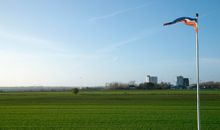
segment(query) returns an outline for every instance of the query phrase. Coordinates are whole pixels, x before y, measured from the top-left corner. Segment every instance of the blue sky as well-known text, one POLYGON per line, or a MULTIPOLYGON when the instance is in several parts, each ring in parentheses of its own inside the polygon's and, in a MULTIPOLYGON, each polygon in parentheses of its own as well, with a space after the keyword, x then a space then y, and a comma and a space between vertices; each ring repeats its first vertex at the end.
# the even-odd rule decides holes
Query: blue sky
POLYGON ((219 51, 220 45, 219 28, 220 18, 220 2, 216 0, 209 1, 205 0, 185 0, 183 1, 175 0, 73 0, 0 0, 0 86, 25 86, 30 85, 61 86, 90 86, 103 85, 107 82, 117 81, 122 82, 128 82, 132 80, 139 82, 143 82, 147 74, 158 76, 159 80, 174 83, 177 75, 182 75, 190 78, 191 83, 195 82, 195 33, 192 27, 182 24, 178 24, 167 27, 162 26, 164 22, 169 22, 178 17, 187 16, 194 17, 197 12, 200 14, 199 19, 199 36, 200 52, 201 74, 201 81, 220 81, 220 55, 219 51))

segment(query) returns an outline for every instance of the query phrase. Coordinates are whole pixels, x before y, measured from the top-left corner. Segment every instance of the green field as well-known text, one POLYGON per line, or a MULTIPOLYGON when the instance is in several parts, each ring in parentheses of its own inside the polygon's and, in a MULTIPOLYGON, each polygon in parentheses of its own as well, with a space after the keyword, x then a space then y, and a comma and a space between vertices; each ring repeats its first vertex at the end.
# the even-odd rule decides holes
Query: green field
MULTIPOLYGON (((59 130, 76 130, 80 129, 91 130, 168 130, 192 130, 196 129, 196 95, 195 90, 187 91, 174 91, 169 90, 159 91, 149 91, 145 90, 139 91, 134 90, 132 91, 82 91, 79 95, 75 95, 70 92, 16 92, 0 93, 0 130, 59 130)), ((210 91, 201 91, 201 124, 202 130, 220 130, 220 91, 214 90, 210 91)))

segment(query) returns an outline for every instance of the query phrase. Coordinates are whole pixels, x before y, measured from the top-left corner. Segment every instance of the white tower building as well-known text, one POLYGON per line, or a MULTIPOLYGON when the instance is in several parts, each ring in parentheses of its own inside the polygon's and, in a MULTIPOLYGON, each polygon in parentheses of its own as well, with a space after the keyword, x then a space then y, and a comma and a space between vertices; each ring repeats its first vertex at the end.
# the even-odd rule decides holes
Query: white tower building
POLYGON ((153 76, 147 75, 146 80, 147 83, 152 83, 157 84, 158 82, 158 78, 155 76, 153 76))

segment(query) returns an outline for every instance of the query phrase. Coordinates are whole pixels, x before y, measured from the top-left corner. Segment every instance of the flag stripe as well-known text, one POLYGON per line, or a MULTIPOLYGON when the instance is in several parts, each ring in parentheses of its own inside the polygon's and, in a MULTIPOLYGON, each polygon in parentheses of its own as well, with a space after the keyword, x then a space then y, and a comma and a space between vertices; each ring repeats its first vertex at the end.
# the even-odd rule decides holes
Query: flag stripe
POLYGON ((171 22, 165 23, 164 26, 175 24, 175 23, 182 22, 187 25, 192 26, 193 26, 196 32, 198 32, 197 19, 188 17, 181 17, 179 18, 178 18, 171 22))

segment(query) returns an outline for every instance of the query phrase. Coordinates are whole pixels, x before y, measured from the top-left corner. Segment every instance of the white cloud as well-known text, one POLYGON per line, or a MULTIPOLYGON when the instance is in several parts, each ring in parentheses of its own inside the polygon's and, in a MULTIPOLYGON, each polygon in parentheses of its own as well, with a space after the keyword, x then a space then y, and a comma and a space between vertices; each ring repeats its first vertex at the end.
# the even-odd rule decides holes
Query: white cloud
POLYGON ((119 42, 106 47, 99 50, 96 52, 103 53, 112 52, 113 51, 120 47, 125 45, 136 41, 142 39, 139 37, 135 37, 124 41, 119 42))
POLYGON ((158 28, 150 28, 152 29, 143 30, 138 33, 133 37, 117 43, 112 44, 106 47, 102 48, 96 51, 99 53, 108 53, 112 52, 121 47, 135 42, 142 39, 149 37, 157 33, 163 31, 158 28))
POLYGON ((2 30, 0 32, 0 42, 6 44, 10 44, 14 46, 9 46, 12 48, 2 49, 0 50, 0 54, 9 56, 13 57, 18 56, 25 57, 25 59, 30 58, 42 57, 43 58, 59 57, 66 58, 70 60, 80 61, 97 60, 105 58, 113 58, 110 56, 105 54, 101 54, 96 52, 90 53, 77 53, 73 50, 70 51, 68 48, 63 48, 61 43, 56 42, 40 38, 28 35, 20 34, 13 32, 2 30), (20 52, 18 48, 25 48, 23 49, 28 51, 27 52, 22 50, 20 52), (37 50, 37 52, 37 53, 32 53, 33 51, 28 49, 32 49, 37 50), (46 53, 39 53, 38 52, 42 52, 42 50, 46 53))
MULTIPOLYGON (((10 43, 22 45, 24 45, 24 47, 33 47, 39 49, 44 49, 48 51, 59 52, 63 52, 66 51, 59 46, 57 45, 61 44, 53 41, 46 40, 41 38, 34 37, 29 35, 23 35, 16 32, 15 34, 15 32, 11 32, 3 30, 1 30, 0 33, 0 40, 6 39, 5 41, 7 44, 10 43)), ((17 45, 16 47, 18 47, 17 45)))

